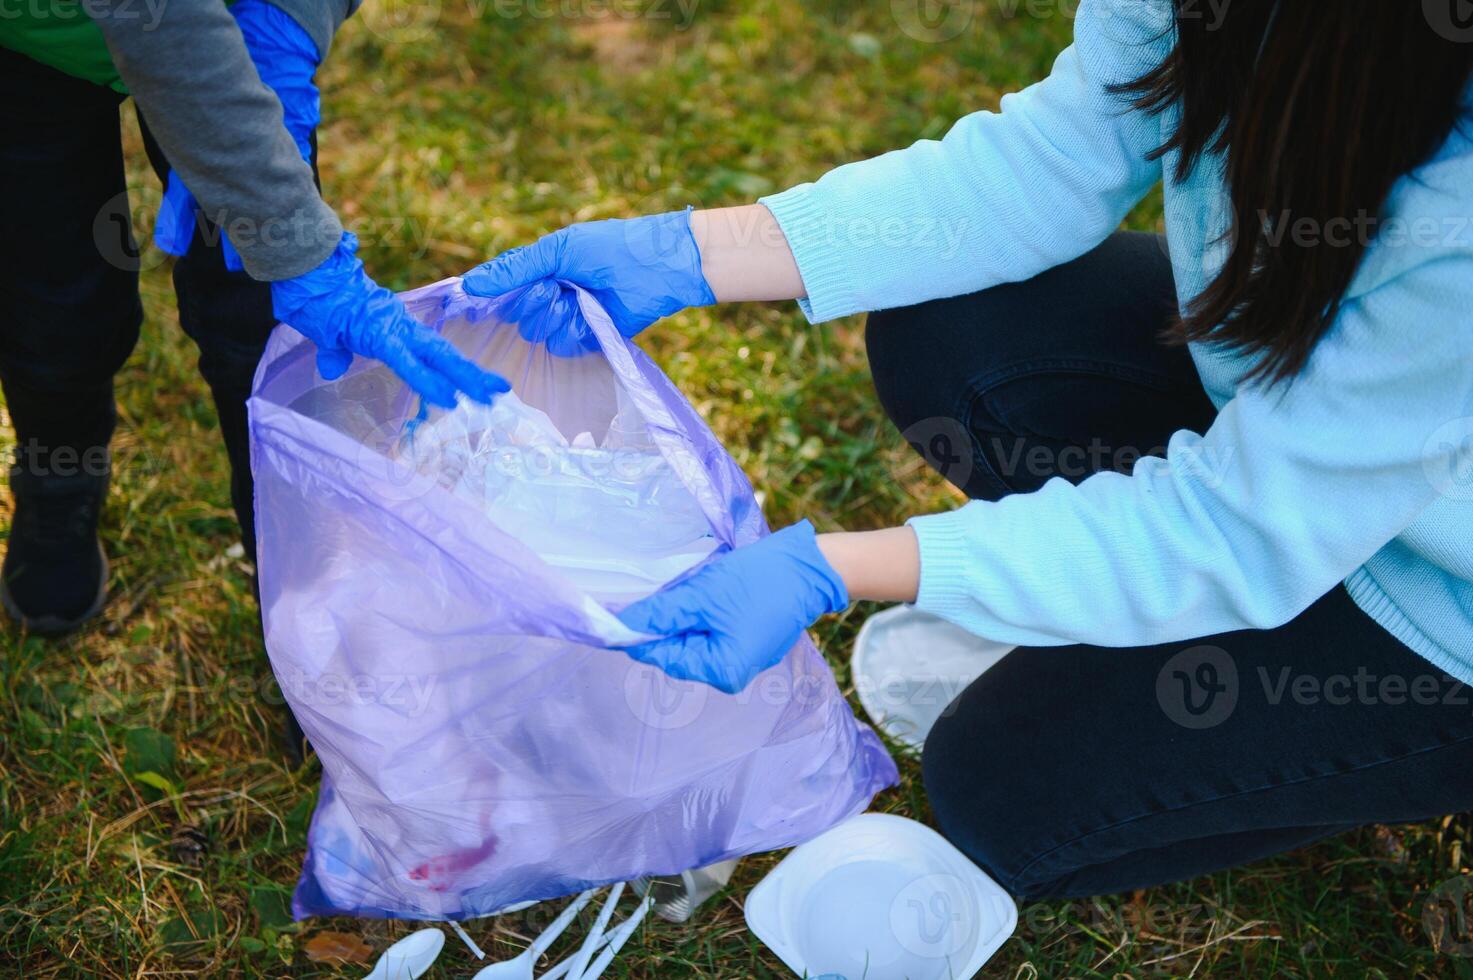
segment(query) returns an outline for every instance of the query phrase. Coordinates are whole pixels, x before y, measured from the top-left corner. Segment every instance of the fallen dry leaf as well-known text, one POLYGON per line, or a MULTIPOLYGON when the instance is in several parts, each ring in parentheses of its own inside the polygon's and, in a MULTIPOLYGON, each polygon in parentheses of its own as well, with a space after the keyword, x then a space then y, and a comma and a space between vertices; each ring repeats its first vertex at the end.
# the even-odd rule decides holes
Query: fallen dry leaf
POLYGON ((366 964, 372 959, 373 949, 358 936, 339 932, 325 931, 317 934, 307 941, 304 948, 308 959, 314 962, 321 962, 341 964, 351 963, 366 964))

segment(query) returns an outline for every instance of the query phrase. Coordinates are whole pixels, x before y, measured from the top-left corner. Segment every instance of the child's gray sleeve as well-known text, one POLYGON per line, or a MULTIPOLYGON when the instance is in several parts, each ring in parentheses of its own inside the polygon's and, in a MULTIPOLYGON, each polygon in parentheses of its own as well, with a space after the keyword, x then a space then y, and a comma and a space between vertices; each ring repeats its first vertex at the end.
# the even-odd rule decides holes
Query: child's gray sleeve
POLYGON ((242 258, 246 272, 260 281, 291 278, 316 267, 334 250, 343 230, 339 219, 318 193, 311 170, 284 126, 280 101, 258 76, 236 22, 222 0, 167 0, 152 16, 134 0, 96 0, 84 6, 100 28, 116 66, 172 167, 180 174, 206 214, 223 227, 242 258))

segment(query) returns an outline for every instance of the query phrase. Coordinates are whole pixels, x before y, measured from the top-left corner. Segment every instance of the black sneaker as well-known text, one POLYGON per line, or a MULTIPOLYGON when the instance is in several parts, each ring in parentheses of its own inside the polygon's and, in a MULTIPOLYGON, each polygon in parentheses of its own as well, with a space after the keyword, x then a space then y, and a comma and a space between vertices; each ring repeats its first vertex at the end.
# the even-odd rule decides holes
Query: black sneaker
POLYGON ((40 475, 18 464, 9 471, 14 507, 8 546, 0 573, 0 601, 9 615, 31 633, 54 636, 70 632, 97 614, 105 604, 108 567, 96 529, 108 484, 108 474, 40 475))

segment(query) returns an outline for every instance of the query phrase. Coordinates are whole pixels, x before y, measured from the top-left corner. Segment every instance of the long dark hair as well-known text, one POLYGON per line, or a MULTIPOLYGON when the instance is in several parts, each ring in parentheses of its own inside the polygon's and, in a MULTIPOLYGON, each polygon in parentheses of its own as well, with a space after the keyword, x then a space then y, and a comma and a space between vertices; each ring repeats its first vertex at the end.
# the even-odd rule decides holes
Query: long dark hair
POLYGON ((1181 125, 1154 156, 1179 149, 1178 178, 1185 178, 1208 152, 1227 152, 1227 180, 1233 217, 1224 267, 1168 333, 1177 342, 1210 339, 1261 357, 1249 379, 1275 382, 1298 374, 1335 317, 1371 240, 1392 184, 1426 160, 1447 139, 1460 117, 1463 91, 1473 73, 1473 44, 1432 23, 1426 4, 1412 0, 1234 0, 1219 18, 1204 17, 1200 0, 1176 0, 1177 40, 1173 52, 1151 72, 1117 89, 1138 108, 1157 113, 1180 102, 1181 125))

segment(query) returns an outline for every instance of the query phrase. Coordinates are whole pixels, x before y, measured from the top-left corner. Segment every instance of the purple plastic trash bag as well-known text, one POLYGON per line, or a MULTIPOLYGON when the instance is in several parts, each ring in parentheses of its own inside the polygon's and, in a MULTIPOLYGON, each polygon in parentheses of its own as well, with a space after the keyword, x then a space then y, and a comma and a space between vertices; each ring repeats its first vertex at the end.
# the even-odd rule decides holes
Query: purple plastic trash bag
POLYGON ((897 780, 895 766, 872 731, 857 721, 808 638, 738 696, 669 678, 613 649, 637 638, 610 612, 718 554, 768 533, 749 482, 693 409, 647 357, 617 332, 592 296, 578 296, 602 350, 569 360, 524 340, 505 319, 510 299, 476 299, 448 280, 403 295, 411 313, 513 384, 512 396, 417 419, 418 399, 382 365, 360 358, 343 378, 327 383, 316 374, 313 345, 285 326, 271 338, 249 403, 261 598, 267 648, 283 692, 323 764, 323 783, 293 904, 296 915, 337 914, 436 920, 472 917, 606 883, 706 866, 723 859, 795 845, 865 809, 874 794, 897 780))

